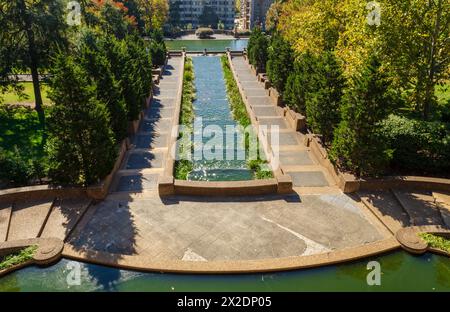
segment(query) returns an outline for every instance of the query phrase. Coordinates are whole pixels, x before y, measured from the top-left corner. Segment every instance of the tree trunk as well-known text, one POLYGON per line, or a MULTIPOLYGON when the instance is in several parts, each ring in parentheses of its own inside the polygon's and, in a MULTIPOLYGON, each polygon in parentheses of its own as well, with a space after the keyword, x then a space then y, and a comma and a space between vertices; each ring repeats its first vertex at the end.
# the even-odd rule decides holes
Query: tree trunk
POLYGON ((18 4, 21 16, 24 22, 26 33, 27 40, 28 44, 28 52, 33 83, 33 86, 35 98, 35 109, 38 113, 40 119, 43 124, 44 121, 44 117, 42 96, 40 90, 40 86, 38 68, 39 61, 35 45, 35 41, 34 34, 32 28, 32 22, 30 16, 27 11, 26 5, 24 0, 19 0, 18 4))
POLYGON ((440 27, 441 23, 442 11, 442 0, 438 0, 437 13, 435 25, 431 39, 431 43, 429 59, 428 66, 429 64, 427 81, 425 85, 425 95, 423 112, 423 116, 426 121, 429 117, 431 109, 431 106, 434 94, 435 82, 434 82, 436 62, 436 46, 439 34, 440 27))

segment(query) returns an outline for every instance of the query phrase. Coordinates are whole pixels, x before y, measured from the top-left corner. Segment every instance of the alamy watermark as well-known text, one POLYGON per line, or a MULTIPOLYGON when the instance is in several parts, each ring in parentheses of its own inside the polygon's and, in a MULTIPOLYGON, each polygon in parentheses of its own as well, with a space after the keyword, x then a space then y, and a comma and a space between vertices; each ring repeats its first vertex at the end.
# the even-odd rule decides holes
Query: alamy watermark
POLYGON ((81 24, 81 6, 79 2, 77 1, 69 1, 66 8, 67 12, 67 16, 66 21, 69 26, 80 26, 81 24))
POLYGON ((368 286, 380 286, 381 284, 381 264, 377 261, 369 261, 367 265, 366 269, 371 271, 367 274, 366 280, 368 286))
POLYGON ((375 1, 371 1, 367 3, 366 8, 369 11, 366 18, 368 25, 373 26, 377 26, 377 27, 381 25, 381 4, 375 1))

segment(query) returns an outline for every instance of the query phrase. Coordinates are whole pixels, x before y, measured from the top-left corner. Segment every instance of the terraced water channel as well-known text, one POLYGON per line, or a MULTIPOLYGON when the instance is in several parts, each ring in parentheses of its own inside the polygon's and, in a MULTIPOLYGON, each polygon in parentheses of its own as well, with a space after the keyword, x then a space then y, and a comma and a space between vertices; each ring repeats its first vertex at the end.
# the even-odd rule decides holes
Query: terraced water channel
POLYGON ((193 170, 188 176, 188 180, 201 181, 233 181, 252 180, 254 175, 252 171, 247 168, 242 132, 232 130, 238 125, 233 118, 227 93, 220 56, 193 56, 193 61, 195 77, 196 98, 193 104, 195 115, 193 139, 194 143, 193 162, 194 166, 193 170))

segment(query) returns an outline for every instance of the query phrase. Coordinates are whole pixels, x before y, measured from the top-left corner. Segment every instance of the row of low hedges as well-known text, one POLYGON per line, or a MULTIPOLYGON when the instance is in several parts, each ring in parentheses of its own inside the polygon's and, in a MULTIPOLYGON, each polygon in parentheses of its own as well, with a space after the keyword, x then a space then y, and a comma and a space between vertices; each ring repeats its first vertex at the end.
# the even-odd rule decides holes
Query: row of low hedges
POLYGON ((186 58, 185 69, 183 76, 183 87, 181 108, 179 120, 180 124, 184 127, 180 133, 177 155, 179 159, 175 162, 174 177, 179 180, 187 180, 188 175, 193 169, 193 165, 192 161, 188 159, 192 149, 190 137, 192 125, 194 118, 193 102, 195 99, 195 88, 194 81, 195 77, 194 72, 192 58, 186 58))
MULTIPOLYGON (((234 78, 227 56, 225 54, 222 58, 222 65, 224 73, 224 76, 227 88, 227 92, 231 107, 234 119, 244 128, 245 128, 251 125, 251 121, 244 102, 241 96, 238 85, 234 78)), ((253 171, 256 179, 266 179, 273 178, 273 174, 268 165, 265 159, 265 155, 261 155, 261 150, 258 145, 258 159, 252 160, 248 160, 247 163, 248 168, 253 171)), ((246 132, 245 141, 246 154, 248 157, 249 143, 249 134, 246 132)), ((258 144, 259 146, 259 139, 258 144)))

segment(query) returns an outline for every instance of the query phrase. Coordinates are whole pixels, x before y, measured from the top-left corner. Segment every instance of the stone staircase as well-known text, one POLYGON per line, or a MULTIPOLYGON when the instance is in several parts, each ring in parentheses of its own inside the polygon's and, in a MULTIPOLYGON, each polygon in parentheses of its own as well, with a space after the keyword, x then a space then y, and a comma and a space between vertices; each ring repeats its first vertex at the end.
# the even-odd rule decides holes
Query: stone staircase
POLYGON ((382 190, 358 191, 358 195, 362 202, 367 207, 374 213, 377 218, 381 220, 393 234, 403 228, 413 226, 428 226, 432 225, 450 228, 450 220, 448 216, 450 204, 450 195, 439 192, 435 192, 426 190, 408 189, 391 189, 387 190, 382 190))
POLYGON ((131 193, 156 192, 158 188, 158 180, 159 176, 163 175, 168 152, 173 123, 179 117, 175 115, 177 99, 181 96, 178 92, 179 87, 183 80, 182 65, 182 57, 171 57, 168 61, 168 63, 158 85, 154 88, 154 96, 148 109, 145 111, 143 120, 141 122, 138 133, 131 139, 132 145, 125 158, 121 168, 116 174, 115 179, 111 188, 111 193, 117 195, 121 193, 126 196, 131 193))
POLYGON ((335 185, 334 181, 329 175, 328 171, 318 163, 308 147, 303 144, 304 140, 304 135, 296 131, 289 126, 285 117, 283 107, 275 106, 264 87, 263 83, 258 82, 257 78, 252 72, 246 60, 241 56, 233 56, 232 60, 232 64, 237 75, 239 84, 241 85, 250 106, 260 127, 265 125, 267 128, 265 135, 268 139, 268 143, 272 148, 275 147, 275 142, 271 142, 271 134, 274 130, 273 127, 277 126, 279 130, 279 162, 281 170, 291 176, 293 181, 293 187, 310 188, 328 188, 335 185))
POLYGON ((73 198, 67 198, 41 197, 43 198, 26 199, 13 202, 6 202, 0 203, 0 242, 39 238, 58 238, 65 241, 91 204, 91 199, 81 197, 73 198))

